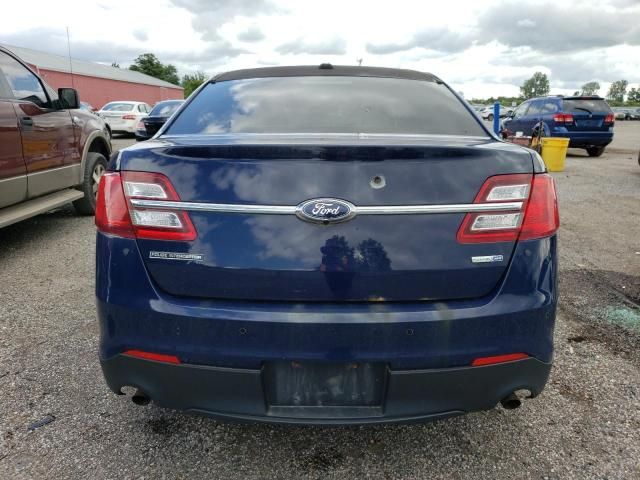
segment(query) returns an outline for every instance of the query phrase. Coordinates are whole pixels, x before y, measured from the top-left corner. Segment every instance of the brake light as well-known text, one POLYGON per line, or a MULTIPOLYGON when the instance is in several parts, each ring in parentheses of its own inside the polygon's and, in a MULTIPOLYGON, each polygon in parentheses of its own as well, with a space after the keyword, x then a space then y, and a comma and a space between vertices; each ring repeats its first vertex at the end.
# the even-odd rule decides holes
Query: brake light
POLYGON ((559 213, 554 179, 549 174, 538 174, 533 177, 530 196, 526 208, 524 219, 520 233, 519 240, 527 240, 546 237, 554 234, 559 229, 559 213))
POLYGON ((484 183, 474 201, 475 204, 487 204, 499 202, 522 202, 521 210, 515 211, 509 210, 492 212, 470 213, 465 216, 457 234, 458 243, 483 243, 502 242, 540 238, 549 236, 556 232, 559 226, 559 216, 554 182, 552 177, 546 174, 531 175, 527 174, 516 174, 514 175, 499 175, 488 178, 484 183))
POLYGON ((100 180, 96 202, 95 223, 99 231, 110 234, 128 238, 134 238, 134 234, 121 182, 120 174, 116 172, 108 172, 103 175, 100 180))
POLYGON ((481 366, 497 364, 512 361, 523 359, 530 357, 525 353, 510 353, 512 354, 498 355, 496 356, 482 357, 474 359, 471 364, 473 366, 481 366))
POLYGON ((604 123, 607 124, 614 124, 615 120, 615 116, 613 114, 609 114, 605 116, 604 123))
POLYGON ((136 116, 131 114, 126 114, 128 115, 123 115, 122 118, 124 120, 135 120, 136 118, 136 116))
POLYGON ((178 210, 136 206, 131 201, 136 199, 145 200, 156 200, 179 201, 179 196, 166 176, 157 173, 141 172, 112 172, 104 175, 99 188, 96 211, 96 225, 101 232, 131 238, 182 241, 193 241, 197 235, 195 228, 186 212, 178 210))
POLYGON ((166 363, 177 364, 181 364, 180 360, 177 356, 173 355, 162 354, 131 349, 123 352, 124 355, 130 356, 147 360, 151 360, 166 363))
POLYGON ((553 116, 553 120, 557 123, 568 123, 570 124, 574 122, 574 118, 572 114, 558 113, 553 116))

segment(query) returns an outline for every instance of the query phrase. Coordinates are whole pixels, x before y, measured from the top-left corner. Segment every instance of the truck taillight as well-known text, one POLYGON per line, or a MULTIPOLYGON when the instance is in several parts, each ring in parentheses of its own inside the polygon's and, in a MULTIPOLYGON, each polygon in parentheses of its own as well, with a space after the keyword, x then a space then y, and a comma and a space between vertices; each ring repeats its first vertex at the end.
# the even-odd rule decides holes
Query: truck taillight
POLYGON ((146 239, 184 241, 193 241, 197 235, 195 228, 186 212, 178 210, 170 210, 159 208, 144 208, 133 206, 131 199, 143 199, 177 201, 181 200, 166 176, 160 174, 145 172, 111 172, 104 175, 99 188, 96 210, 96 224, 99 231, 119 236, 146 239))
POLYGON ((531 175, 527 174, 515 174, 513 175, 500 175, 488 178, 484 183, 474 201, 475 204, 486 204, 500 202, 522 202, 522 208, 517 211, 508 210, 477 213, 470 213, 465 216, 457 234, 458 243, 479 243, 502 242, 540 238, 549 236, 556 232, 559 226, 559 219, 557 201, 553 178, 546 174, 531 175))

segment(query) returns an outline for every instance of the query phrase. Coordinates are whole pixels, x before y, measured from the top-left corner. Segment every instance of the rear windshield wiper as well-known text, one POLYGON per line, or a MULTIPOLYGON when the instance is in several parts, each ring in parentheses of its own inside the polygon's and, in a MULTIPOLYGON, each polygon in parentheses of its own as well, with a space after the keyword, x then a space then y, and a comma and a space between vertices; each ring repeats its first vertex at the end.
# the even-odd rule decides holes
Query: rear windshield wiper
POLYGON ((575 111, 576 110, 581 110, 586 112, 590 114, 593 114, 591 113, 593 112, 588 109, 580 107, 573 107, 575 111))

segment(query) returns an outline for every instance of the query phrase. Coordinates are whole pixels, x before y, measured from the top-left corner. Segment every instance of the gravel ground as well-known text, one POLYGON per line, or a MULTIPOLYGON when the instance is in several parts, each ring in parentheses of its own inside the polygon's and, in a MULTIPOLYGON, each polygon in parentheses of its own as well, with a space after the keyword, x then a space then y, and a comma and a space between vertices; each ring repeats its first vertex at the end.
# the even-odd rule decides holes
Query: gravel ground
MULTIPOLYGON (((94 310, 93 279, 94 228, 92 218, 75 217, 71 209, 62 209, 0 230, 0 478, 362 478, 518 478, 555 479, 578 478, 621 479, 640 478, 640 323, 638 315, 640 264, 640 227, 637 210, 640 205, 640 167, 625 143, 598 159, 587 158, 577 151, 568 158, 566 171, 556 175, 561 205, 561 301, 556 334, 556 359, 551 378, 543 394, 514 411, 497 409, 424 425, 338 428, 302 428, 225 424, 154 407, 138 407, 126 398, 113 395, 103 382, 96 355, 98 331, 94 310)), ((615 127, 628 145, 640 136, 640 121, 615 127)), ((115 140, 120 148, 129 140, 115 140)))

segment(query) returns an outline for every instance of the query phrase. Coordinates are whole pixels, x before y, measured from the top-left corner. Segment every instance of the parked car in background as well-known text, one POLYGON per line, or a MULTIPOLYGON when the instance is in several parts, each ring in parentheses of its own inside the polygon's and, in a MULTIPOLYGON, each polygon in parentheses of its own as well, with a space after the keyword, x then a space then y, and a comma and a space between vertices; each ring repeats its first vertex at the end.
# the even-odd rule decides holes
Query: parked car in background
POLYGON ((612 107, 616 120, 640 120, 640 108, 626 107, 612 107))
POLYGON ((80 108, 77 92, 69 88, 54 90, 14 54, 0 46, 0 228, 71 202, 80 214, 94 214, 95 198, 100 179, 107 166, 107 159, 111 153, 111 146, 105 124, 100 118, 80 108))
POLYGON ((596 157, 601 156, 606 147, 613 139, 615 118, 612 110, 603 98, 595 96, 575 96, 570 97, 556 96, 547 96, 528 100, 519 105, 510 117, 504 120, 502 126, 502 132, 503 136, 515 135, 519 132, 526 136, 535 136, 541 127, 544 136, 570 138, 569 146, 573 148, 584 148, 589 156, 596 157))
MULTIPOLYGON (((491 106, 487 106, 482 109, 479 113, 482 118, 486 120, 492 121, 494 118, 494 107, 492 104, 491 106)), ((513 107, 506 107, 501 105, 499 109, 500 114, 500 118, 503 118, 509 115, 513 111, 513 107)))
POLYGON ((508 409, 521 405, 514 391, 526 388, 534 397, 542 391, 551 368, 557 293, 556 231, 559 223, 554 182, 536 151, 499 141, 450 87, 433 75, 418 71, 326 65, 251 69, 223 73, 202 86, 152 139, 121 150, 100 183, 96 248, 96 293, 100 332, 100 361, 108 386, 118 394, 125 386, 137 388, 132 400, 228 418, 279 423, 354 424, 431 420, 494 407, 499 401, 508 409))
POLYGON ((135 134, 136 128, 139 122, 148 115, 151 110, 150 106, 143 102, 115 101, 105 104, 97 113, 104 118, 113 133, 126 133, 135 134))
POLYGON ((184 100, 168 100, 159 102, 155 105, 147 117, 143 118, 138 124, 135 132, 136 140, 140 141, 147 140, 157 133, 160 128, 184 102, 184 100))

